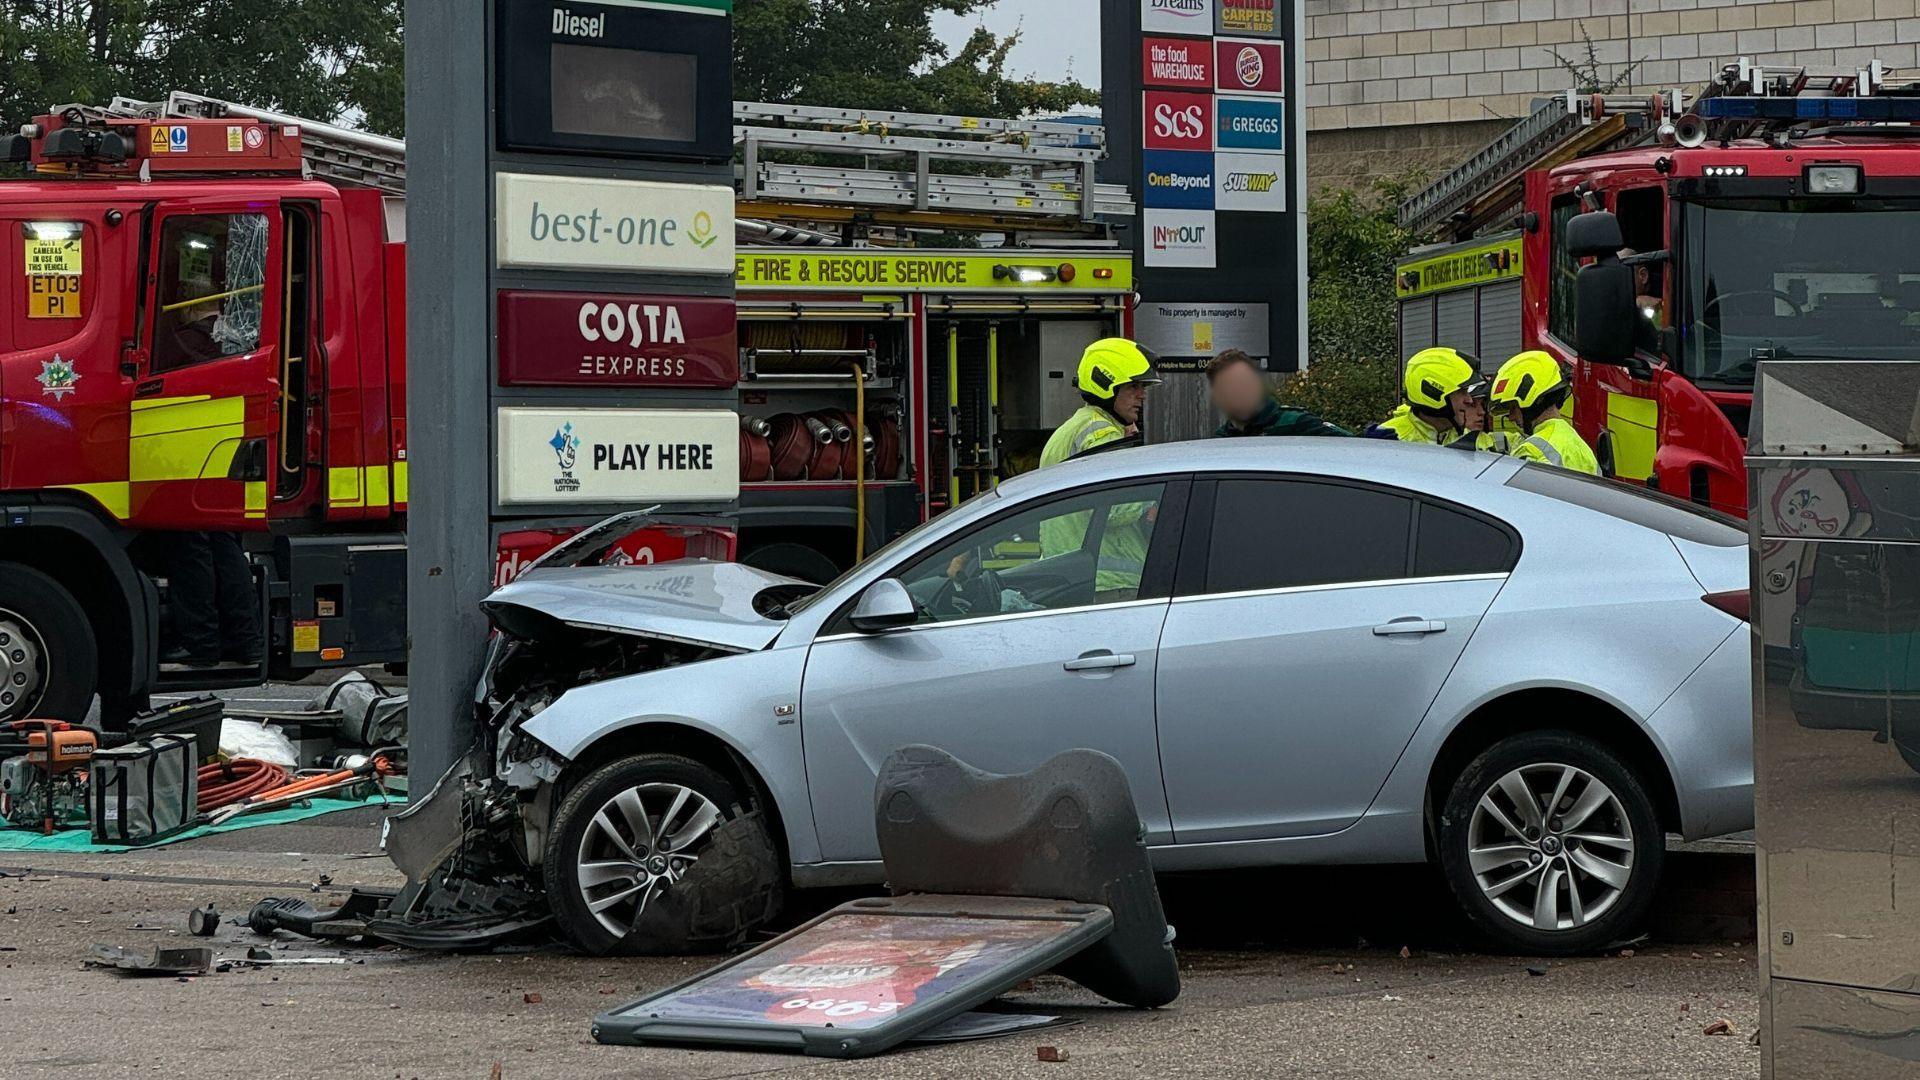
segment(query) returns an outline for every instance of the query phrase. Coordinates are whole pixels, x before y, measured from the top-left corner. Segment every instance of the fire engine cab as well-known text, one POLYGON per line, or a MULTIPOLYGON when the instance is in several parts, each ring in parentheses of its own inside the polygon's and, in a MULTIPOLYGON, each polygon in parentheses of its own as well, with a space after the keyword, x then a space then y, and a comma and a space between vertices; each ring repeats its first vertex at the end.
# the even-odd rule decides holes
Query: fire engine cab
POLYGON ((1755 367, 1761 359, 1916 359, 1920 353, 1920 160, 1920 84, 1895 82, 1879 63, 1838 71, 1763 66, 1742 58, 1694 96, 1674 90, 1649 98, 1571 93, 1545 101, 1510 131, 1401 206, 1400 222, 1418 236, 1453 241, 1415 249, 1396 267, 1402 357, 1435 343, 1473 352, 1491 370, 1520 349, 1544 349, 1566 364, 1575 386, 1573 421, 1617 477, 1737 515, 1746 511, 1745 444, 1755 367))
MULTIPOLYGON (((30 715, 82 720, 96 691, 109 724, 158 691, 243 686, 331 667, 406 661, 405 144, 198 95, 175 93, 163 101, 58 107, 0 142, 0 163, 28 173, 0 186, 0 506, 0 722, 30 715), (243 533, 268 640, 263 660, 205 668, 168 664, 168 546, 184 533, 243 533)), ((1131 264, 1106 221, 1133 213, 1125 188, 1094 180, 1105 143, 1098 125, 735 103, 739 168, 737 345, 742 483, 737 516, 648 524, 602 559, 730 558, 821 581, 911 526, 1019 469, 1074 406, 1072 366, 1085 342, 1131 329, 1131 264)), ((647 313, 588 303, 562 322, 580 335, 551 343, 582 365, 622 362, 607 334, 632 341, 647 313)), ((583 522, 533 519, 498 536, 495 581, 503 584, 583 522)))

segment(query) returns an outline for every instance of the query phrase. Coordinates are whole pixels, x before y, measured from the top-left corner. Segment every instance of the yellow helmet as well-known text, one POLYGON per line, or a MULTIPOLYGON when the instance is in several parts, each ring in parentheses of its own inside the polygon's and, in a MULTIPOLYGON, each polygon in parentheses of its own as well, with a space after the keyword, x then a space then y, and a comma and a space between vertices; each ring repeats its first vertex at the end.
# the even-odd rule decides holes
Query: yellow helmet
POLYGON ((1492 399, 1496 406, 1518 405, 1523 409, 1532 409, 1547 395, 1568 385, 1559 362, 1548 353, 1538 350, 1529 350, 1517 354, 1501 366, 1495 378, 1492 399))
POLYGON ((1162 381, 1157 374, 1152 353, 1129 339, 1114 337, 1096 340, 1085 348, 1078 367, 1076 385, 1080 392, 1101 400, 1112 400, 1118 387, 1129 383, 1144 386, 1157 385, 1162 381))
POLYGON ((1408 360, 1404 375, 1404 390, 1408 403, 1417 408, 1439 411, 1447 409, 1449 395, 1464 389, 1472 396, 1484 396, 1485 381, 1479 372, 1477 362, 1470 356, 1448 347, 1434 347, 1417 352, 1408 360))

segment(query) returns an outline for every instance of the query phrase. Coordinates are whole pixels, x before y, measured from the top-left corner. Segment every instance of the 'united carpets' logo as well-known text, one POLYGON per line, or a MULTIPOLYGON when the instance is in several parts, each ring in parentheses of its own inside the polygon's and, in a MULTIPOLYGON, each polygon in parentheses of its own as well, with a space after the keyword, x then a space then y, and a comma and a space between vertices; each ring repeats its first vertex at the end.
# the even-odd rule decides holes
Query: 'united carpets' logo
POLYGON ((559 471, 554 480, 555 491, 565 493, 580 491, 581 483, 573 474, 581 441, 573 432, 572 424, 568 422, 559 429, 548 443, 555 451, 559 471))
POLYGON ((50 396, 57 401, 76 390, 80 376, 75 369, 72 362, 62 358, 57 354, 50 360, 42 362, 42 370, 35 380, 41 384, 43 395, 50 396))

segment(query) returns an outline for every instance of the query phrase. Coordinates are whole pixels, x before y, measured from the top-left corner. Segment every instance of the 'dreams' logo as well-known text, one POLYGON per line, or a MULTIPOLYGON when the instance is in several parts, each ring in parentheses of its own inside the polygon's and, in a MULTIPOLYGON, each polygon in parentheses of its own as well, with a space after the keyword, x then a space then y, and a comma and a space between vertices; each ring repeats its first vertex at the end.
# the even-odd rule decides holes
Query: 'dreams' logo
POLYGON ((1150 0, 1148 11, 1156 13, 1163 13, 1184 18, 1192 18, 1205 15, 1207 11, 1205 0, 1150 0))
POLYGON ((573 426, 568 421, 548 442, 556 454, 559 471, 553 482, 556 492, 570 493, 579 492, 581 483, 573 474, 581 441, 573 432, 573 426))
POLYGON ((563 8, 554 8, 553 13, 551 32, 557 35, 592 38, 604 38, 606 27, 606 13, 590 16, 578 16, 563 8))

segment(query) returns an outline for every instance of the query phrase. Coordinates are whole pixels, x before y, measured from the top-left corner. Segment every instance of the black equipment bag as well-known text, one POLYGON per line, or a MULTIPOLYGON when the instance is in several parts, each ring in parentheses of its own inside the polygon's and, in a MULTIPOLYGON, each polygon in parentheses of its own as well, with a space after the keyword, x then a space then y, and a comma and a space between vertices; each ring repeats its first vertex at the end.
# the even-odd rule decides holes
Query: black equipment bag
POLYGON ((140 845, 156 842, 192 826, 198 820, 196 739, 190 735, 158 734, 121 747, 96 752, 91 762, 89 782, 93 842, 103 844, 140 845))

